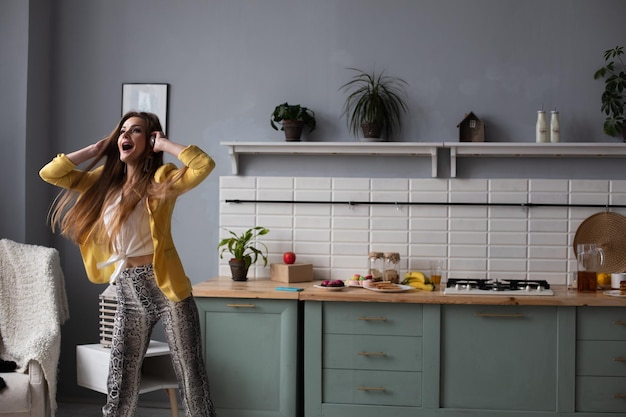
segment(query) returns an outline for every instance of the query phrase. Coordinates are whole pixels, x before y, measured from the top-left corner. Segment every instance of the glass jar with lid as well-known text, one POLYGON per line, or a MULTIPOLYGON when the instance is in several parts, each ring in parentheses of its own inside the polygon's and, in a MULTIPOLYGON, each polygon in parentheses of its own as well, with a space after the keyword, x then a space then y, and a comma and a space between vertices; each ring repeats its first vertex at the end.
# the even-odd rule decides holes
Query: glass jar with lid
POLYGON ((399 283, 399 267, 400 257, 399 253, 391 252, 387 252, 383 254, 384 262, 384 269, 383 278, 385 281, 389 281, 396 284, 399 283))
POLYGON ((381 252, 370 252, 368 258, 368 270, 367 275, 371 275, 372 279, 376 281, 381 281, 383 276, 384 260, 384 254, 381 252))

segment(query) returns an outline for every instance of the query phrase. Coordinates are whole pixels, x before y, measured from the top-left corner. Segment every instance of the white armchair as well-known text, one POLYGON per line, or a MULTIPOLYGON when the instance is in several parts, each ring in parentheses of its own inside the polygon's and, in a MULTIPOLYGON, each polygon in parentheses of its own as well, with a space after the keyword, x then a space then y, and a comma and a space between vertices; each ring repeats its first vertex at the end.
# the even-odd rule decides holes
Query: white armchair
POLYGON ((0 417, 54 417, 56 409, 57 368, 60 354, 61 326, 69 317, 63 274, 60 265, 60 258, 57 249, 18 243, 2 238, 0 245, 0 360, 17 362, 16 372, 4 372, 0 373, 6 385, 0 392, 0 417))
POLYGON ((48 387, 41 367, 37 361, 31 361, 28 366, 25 373, 19 372, 10 372, 0 373, 0 377, 4 379, 6 386, 0 393, 0 416, 5 417, 51 417, 51 412, 48 387))

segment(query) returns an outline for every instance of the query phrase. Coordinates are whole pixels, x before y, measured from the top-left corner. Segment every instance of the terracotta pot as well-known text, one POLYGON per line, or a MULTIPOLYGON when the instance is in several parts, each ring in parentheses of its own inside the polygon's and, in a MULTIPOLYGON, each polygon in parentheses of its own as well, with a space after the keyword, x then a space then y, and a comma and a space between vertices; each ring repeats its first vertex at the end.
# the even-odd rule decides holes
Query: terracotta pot
POLYGON ((300 141, 304 125, 304 122, 300 121, 285 120, 282 124, 285 133, 285 137, 286 141, 300 141))
POLYGON ((363 122, 361 125, 363 136, 364 141, 382 141, 382 127, 380 124, 376 123, 363 122))
POLYGON ((235 281, 247 281, 247 277, 248 267, 247 268, 244 259, 230 259, 229 264, 231 271, 232 279, 235 281))

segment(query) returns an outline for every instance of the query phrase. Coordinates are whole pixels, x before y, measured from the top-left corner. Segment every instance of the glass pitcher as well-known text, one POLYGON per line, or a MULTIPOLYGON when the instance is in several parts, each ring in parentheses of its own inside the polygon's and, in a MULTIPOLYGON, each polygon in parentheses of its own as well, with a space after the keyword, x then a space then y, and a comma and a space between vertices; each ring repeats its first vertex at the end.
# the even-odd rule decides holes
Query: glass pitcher
POLYGON ((578 292, 595 292, 597 289, 597 272, 599 272, 604 264, 604 251, 596 244, 577 244, 577 288, 578 292))

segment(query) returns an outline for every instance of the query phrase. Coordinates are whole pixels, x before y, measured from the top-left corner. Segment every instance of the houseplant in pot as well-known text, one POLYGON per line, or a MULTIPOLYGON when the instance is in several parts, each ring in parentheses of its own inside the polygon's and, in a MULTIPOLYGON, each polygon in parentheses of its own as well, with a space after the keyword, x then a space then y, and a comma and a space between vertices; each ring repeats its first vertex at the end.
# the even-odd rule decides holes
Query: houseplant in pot
POLYGON ((370 73, 354 68, 348 68, 356 73, 350 80, 339 88, 348 94, 345 102, 342 116, 346 116, 349 129, 354 136, 358 136, 361 131, 365 141, 379 141, 385 138, 389 141, 395 129, 400 127, 402 114, 408 110, 405 100, 407 82, 399 78, 385 75, 383 71, 370 73))
POLYGON ((603 130, 607 135, 616 136, 621 133, 626 143, 626 135, 624 111, 626 101, 626 66, 621 57, 625 51, 621 45, 604 52, 605 65, 597 70, 594 74, 594 79, 604 78, 605 88, 601 97, 601 109, 606 115, 603 130))
POLYGON ((271 114, 270 123, 275 130, 281 130, 285 132, 285 137, 286 141, 299 141, 304 127, 308 128, 310 133, 316 128, 316 121, 314 112, 311 110, 298 104, 296 105, 289 105, 286 101, 285 103, 278 105, 271 114))
POLYGON ((268 251, 266 245, 261 242, 257 241, 258 237, 268 234, 270 229, 260 226, 256 226, 238 234, 233 231, 226 229, 230 236, 222 239, 218 244, 218 248, 221 260, 225 253, 230 253, 231 257, 229 264, 231 269, 232 279, 236 281, 247 281, 247 276, 248 268, 260 259, 264 261, 264 266, 267 266, 267 255, 268 251))

